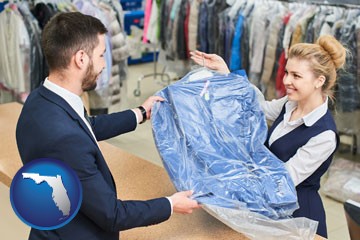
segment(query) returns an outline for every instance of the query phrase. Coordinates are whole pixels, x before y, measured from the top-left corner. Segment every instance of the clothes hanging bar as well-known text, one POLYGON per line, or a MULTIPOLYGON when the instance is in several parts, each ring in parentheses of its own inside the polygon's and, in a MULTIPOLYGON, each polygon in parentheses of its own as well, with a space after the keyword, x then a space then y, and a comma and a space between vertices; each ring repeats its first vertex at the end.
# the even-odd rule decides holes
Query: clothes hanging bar
MULTIPOLYGON (((320 5, 335 6, 339 7, 352 8, 360 8, 360 0, 343 0, 340 2, 336 0, 304 0, 303 3, 313 4, 320 5)), ((293 3, 299 1, 293 0, 281 0, 279 1, 293 3)))

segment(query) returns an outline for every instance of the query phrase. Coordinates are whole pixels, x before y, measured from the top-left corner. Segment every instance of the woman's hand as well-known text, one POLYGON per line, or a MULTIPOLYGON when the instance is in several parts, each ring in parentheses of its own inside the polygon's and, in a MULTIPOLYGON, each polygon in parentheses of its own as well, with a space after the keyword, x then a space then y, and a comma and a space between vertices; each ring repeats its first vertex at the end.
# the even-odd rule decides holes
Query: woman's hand
POLYGON ((197 50, 193 52, 190 52, 191 58, 194 62, 200 65, 216 71, 221 73, 226 74, 230 73, 230 71, 227 66, 223 58, 218 55, 214 54, 207 54, 197 50))

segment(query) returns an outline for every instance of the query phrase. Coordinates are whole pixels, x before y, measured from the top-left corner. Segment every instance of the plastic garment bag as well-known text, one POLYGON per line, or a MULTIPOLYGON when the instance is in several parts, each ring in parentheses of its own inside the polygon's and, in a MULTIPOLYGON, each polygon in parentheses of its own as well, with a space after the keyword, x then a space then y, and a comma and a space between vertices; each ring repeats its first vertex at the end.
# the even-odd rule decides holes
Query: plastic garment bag
POLYGON ((177 190, 194 190, 193 197, 203 205, 205 209, 230 226, 237 230, 250 236, 257 230, 264 228, 258 222, 265 222, 268 227, 273 224, 280 229, 279 222, 274 220, 283 219, 287 222, 277 236, 288 236, 305 235, 301 229, 315 235, 317 222, 288 218, 298 207, 295 187, 281 160, 277 159, 264 145, 267 134, 267 127, 265 118, 257 101, 255 91, 245 76, 236 74, 222 75, 202 68, 191 72, 179 81, 163 89, 156 94, 164 98, 164 102, 156 103, 152 110, 153 136, 165 167, 171 179, 177 190), (245 229, 235 227, 238 221, 241 226, 247 225, 245 229), (219 214, 219 209, 225 210, 219 214))

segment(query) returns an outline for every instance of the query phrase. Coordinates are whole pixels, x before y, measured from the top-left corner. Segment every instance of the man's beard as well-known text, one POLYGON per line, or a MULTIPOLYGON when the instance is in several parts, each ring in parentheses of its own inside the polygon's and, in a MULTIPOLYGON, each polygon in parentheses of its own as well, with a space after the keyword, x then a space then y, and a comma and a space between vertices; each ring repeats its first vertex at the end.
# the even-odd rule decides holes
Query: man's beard
POLYGON ((86 74, 83 79, 82 84, 82 89, 85 93, 85 91, 90 91, 95 89, 97 85, 97 78, 101 73, 101 71, 98 75, 94 70, 93 62, 91 59, 87 69, 86 74))

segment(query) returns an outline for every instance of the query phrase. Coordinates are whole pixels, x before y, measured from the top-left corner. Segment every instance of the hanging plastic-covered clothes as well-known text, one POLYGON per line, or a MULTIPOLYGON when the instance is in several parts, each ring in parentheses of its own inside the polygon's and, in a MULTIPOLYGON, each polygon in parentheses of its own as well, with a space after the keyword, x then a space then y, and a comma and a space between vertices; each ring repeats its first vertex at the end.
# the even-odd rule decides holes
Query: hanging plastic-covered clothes
MULTIPOLYGON (((264 145, 267 134, 267 127, 265 117, 256 98, 256 93, 245 75, 231 74, 223 75, 202 68, 191 72, 179 81, 163 89, 156 94, 164 98, 164 102, 156 103, 152 111, 152 121, 154 138, 165 167, 177 190, 194 190, 194 198, 202 204, 206 210, 235 229, 250 236, 257 230, 270 226, 281 230, 272 230, 271 234, 278 236, 308 236, 300 229, 304 229, 310 237, 315 235, 317 223, 307 219, 295 219, 289 218, 298 207, 295 187, 281 160, 277 159, 264 145), (238 223, 246 228, 236 227, 238 223)), ((270 234, 263 230, 260 234, 270 234)))

